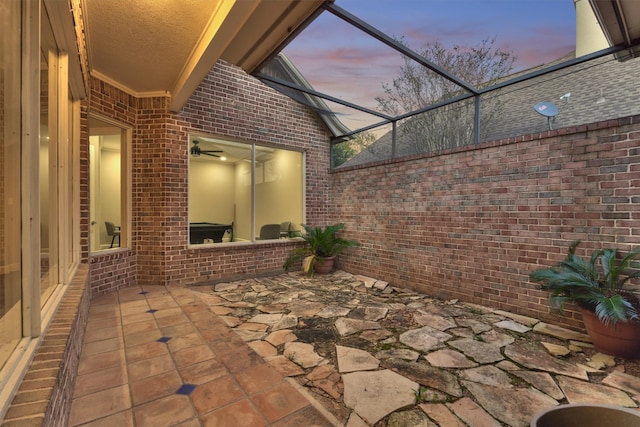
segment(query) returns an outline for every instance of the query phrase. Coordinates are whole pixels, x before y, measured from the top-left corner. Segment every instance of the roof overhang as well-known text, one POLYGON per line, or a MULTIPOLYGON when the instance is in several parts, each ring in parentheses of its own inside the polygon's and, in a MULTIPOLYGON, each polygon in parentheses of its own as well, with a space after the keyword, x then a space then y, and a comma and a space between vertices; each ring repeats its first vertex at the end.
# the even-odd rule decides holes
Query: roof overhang
POLYGON ((624 45, 630 48, 628 51, 630 55, 618 54, 618 58, 628 58, 640 56, 640 47, 634 45, 640 41, 640 7, 640 1, 636 0, 589 0, 592 8, 608 42, 612 46, 624 45))
POLYGON ((268 59, 275 55, 286 43, 291 38, 323 10, 321 6, 328 0, 279 0, 275 1, 253 0, 223 0, 217 12, 204 34, 203 39, 186 65, 173 91, 170 110, 177 111, 181 108, 214 65, 219 58, 240 67, 250 74, 268 59))

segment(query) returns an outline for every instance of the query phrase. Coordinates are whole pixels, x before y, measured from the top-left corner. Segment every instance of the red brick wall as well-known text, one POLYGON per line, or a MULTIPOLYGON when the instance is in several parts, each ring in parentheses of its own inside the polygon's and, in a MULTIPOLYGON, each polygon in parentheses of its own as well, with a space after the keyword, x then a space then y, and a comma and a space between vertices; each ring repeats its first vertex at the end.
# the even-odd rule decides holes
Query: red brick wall
MULTIPOLYGON (((92 294, 101 293, 108 293, 135 283, 137 266, 136 261, 136 252, 132 250, 125 250, 114 252, 98 252, 88 257, 90 229, 89 220, 89 143, 88 114, 91 113, 115 120, 124 125, 134 129, 132 142, 134 153, 136 144, 137 98, 123 91, 97 79, 90 79, 90 96, 86 106, 81 110, 81 177, 81 202, 83 215, 81 219, 81 245, 83 253, 89 258, 91 289, 92 294)), ((132 230, 135 237, 137 230, 135 225, 132 230)))
MULTIPOLYGON (((138 119, 133 144, 133 180, 132 223, 133 239, 132 246, 137 254, 137 279, 139 284, 166 284, 167 261, 181 255, 175 251, 184 251, 187 239, 187 203, 177 199, 186 196, 187 158, 186 147, 183 154, 173 135, 179 128, 168 112, 169 98, 147 98, 139 100, 138 119), (184 224, 183 230, 178 229, 184 224)), ((177 138, 187 147, 186 134, 182 133, 177 138)))
POLYGON ((135 251, 129 250, 121 250, 117 251, 101 252, 90 257, 91 279, 91 288, 92 294, 104 294, 112 292, 120 288, 130 286, 136 284, 137 270, 136 256, 135 251))
POLYGON ((89 136, 88 119, 89 103, 86 99, 80 102, 80 136, 79 159, 80 163, 79 168, 80 227, 80 250, 82 263, 89 259, 90 212, 90 206, 89 191, 90 187, 89 176, 89 136))
POLYGON ((600 247, 618 247, 625 251, 640 243, 640 116, 627 118, 527 136, 515 139, 485 143, 439 155, 416 157, 401 161, 388 161, 367 167, 362 166, 335 172, 331 176, 332 215, 335 221, 345 222, 348 237, 361 241, 362 248, 349 251, 339 259, 342 267, 351 272, 364 274, 388 281, 393 285, 411 288, 430 295, 448 299, 455 298, 535 317, 572 327, 581 327, 580 315, 571 312, 563 317, 549 310, 546 293, 528 281, 528 274, 537 267, 554 264, 563 258, 571 241, 581 239, 580 253, 584 254, 600 247))
MULTIPOLYGON (((306 154, 306 221, 313 224, 327 223, 329 192, 328 176, 329 160, 328 133, 315 114, 308 109, 264 85, 235 66, 220 61, 211 71, 183 108, 181 112, 170 119, 167 125, 167 148, 171 162, 167 167, 167 181, 172 183, 166 187, 167 202, 165 206, 167 242, 165 257, 164 279, 170 284, 186 284, 246 274, 255 274, 280 270, 293 244, 280 242, 267 244, 263 243, 230 245, 225 247, 187 249, 188 229, 188 132, 205 132, 224 138, 274 145, 279 148, 303 150, 306 154)), ((138 261, 141 265, 146 263, 139 252, 138 261)), ((139 282, 146 283, 147 279, 139 275, 139 282)))
POLYGON ((132 146, 132 201, 130 250, 109 254, 94 255, 91 259, 91 280, 93 292, 108 292, 135 282, 139 284, 188 284, 222 278, 279 270, 294 243, 283 242, 228 245, 210 248, 188 248, 188 133, 194 131, 210 133, 219 137, 302 150, 306 153, 306 221, 313 224, 327 224, 329 193, 328 171, 329 165, 328 133, 317 117, 305 107, 267 87, 235 66, 219 62, 211 71, 181 111, 177 114, 168 111, 169 99, 163 97, 138 99, 101 81, 92 81, 90 110, 134 127, 132 146))

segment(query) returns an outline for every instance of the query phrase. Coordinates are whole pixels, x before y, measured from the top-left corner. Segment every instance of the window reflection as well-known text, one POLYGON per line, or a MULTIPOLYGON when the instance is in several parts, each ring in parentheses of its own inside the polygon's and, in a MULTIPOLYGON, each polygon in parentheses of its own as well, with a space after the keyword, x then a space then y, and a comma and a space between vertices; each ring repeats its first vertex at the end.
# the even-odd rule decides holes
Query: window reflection
POLYGON ((44 305, 54 288, 59 282, 58 243, 58 216, 57 203, 58 197, 57 154, 57 136, 56 132, 58 119, 56 106, 58 81, 57 50, 50 24, 49 19, 41 19, 40 90, 40 109, 39 160, 40 232, 41 304, 44 305))
POLYGON ((10 0, 0 0, 0 28, 3 28, 3 41, 0 45, 0 367, 1 369, 22 336, 22 312, 20 234, 20 132, 20 39, 19 35, 20 3, 10 0))

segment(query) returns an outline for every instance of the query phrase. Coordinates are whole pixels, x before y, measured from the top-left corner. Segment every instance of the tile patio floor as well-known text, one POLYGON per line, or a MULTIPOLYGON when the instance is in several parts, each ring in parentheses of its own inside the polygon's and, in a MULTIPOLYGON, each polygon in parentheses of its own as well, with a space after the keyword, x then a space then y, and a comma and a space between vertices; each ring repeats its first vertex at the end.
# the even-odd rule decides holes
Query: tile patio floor
POLYGON ((369 278, 339 272, 312 279, 296 274, 195 287, 133 287, 93 299, 77 376, 69 426, 209 426, 230 427, 253 426, 404 426, 525 426, 532 413, 545 406, 590 401, 636 408, 640 398, 640 378, 636 377, 637 365, 597 354, 580 335, 555 328, 533 319, 452 301, 437 301, 369 278), (372 387, 366 384, 374 373, 392 375, 411 385, 391 394, 388 382, 381 388, 379 402, 371 399, 372 387), (540 344, 542 335, 555 351, 569 351, 564 357, 553 357, 540 344), (535 347, 527 347, 527 338, 536 337, 535 347), (392 405, 382 414, 376 407, 392 405), (416 390, 424 391, 416 405, 416 390), (393 407, 396 398, 406 399, 393 407))
POLYGON ((252 426, 296 427, 301 426, 332 426, 311 403, 295 382, 286 379, 259 356, 200 300, 198 294, 187 289, 149 286, 127 288, 113 294, 95 297, 92 303, 74 393, 69 426, 148 426, 152 427, 175 426, 252 426))

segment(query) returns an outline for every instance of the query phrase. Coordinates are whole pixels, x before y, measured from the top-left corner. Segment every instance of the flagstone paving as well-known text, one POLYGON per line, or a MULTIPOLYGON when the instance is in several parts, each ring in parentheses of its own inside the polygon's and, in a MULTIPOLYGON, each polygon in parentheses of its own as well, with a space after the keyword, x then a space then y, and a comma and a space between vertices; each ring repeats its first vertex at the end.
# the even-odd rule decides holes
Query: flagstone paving
POLYGON ((370 278, 339 271, 329 275, 309 278, 299 273, 188 287, 260 356, 283 376, 292 378, 320 405, 335 418, 335 424, 348 427, 441 426, 465 427, 502 426, 527 427, 536 412, 559 404, 591 402, 637 408, 640 401, 639 361, 626 361, 597 353, 590 344, 588 336, 527 317, 453 300, 441 301, 370 278))

